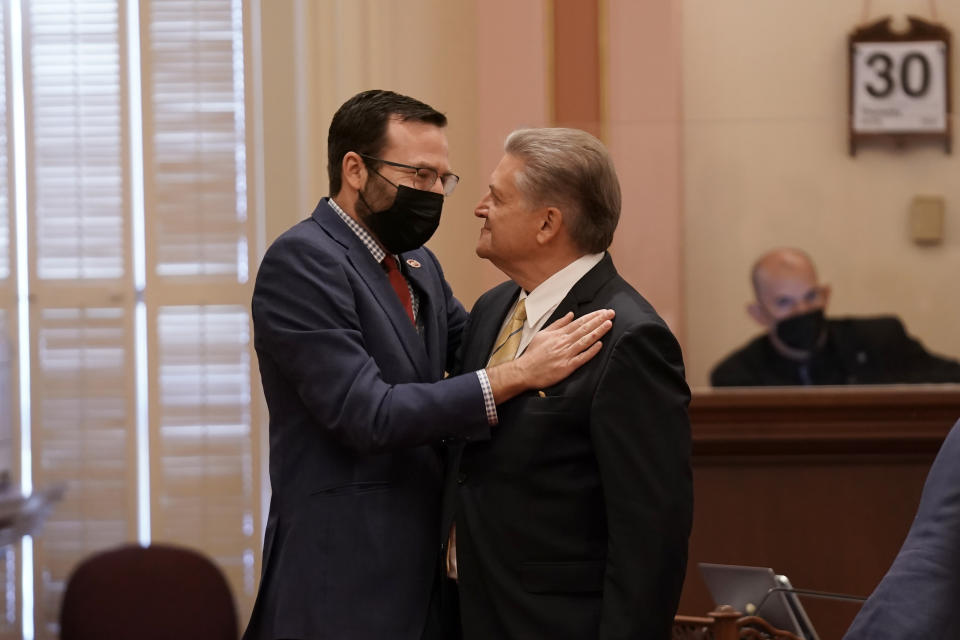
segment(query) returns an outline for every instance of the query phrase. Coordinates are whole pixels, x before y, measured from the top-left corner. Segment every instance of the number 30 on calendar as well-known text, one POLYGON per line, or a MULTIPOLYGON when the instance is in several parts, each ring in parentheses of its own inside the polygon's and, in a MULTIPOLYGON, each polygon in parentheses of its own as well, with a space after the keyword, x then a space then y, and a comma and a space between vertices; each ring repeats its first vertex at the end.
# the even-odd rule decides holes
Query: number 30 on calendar
POLYGON ((853 44, 853 83, 851 88, 853 103, 853 131, 859 133, 934 133, 947 131, 947 49, 944 41, 911 41, 907 42, 859 42, 853 44))

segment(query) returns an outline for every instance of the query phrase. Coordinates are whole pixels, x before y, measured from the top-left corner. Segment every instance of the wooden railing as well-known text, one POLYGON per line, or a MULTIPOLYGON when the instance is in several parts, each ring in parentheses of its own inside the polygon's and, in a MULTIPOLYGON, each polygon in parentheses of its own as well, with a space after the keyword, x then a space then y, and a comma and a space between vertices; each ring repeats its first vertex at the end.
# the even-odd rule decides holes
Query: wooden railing
MULTIPOLYGON (((714 605, 697 570, 697 561, 772 567, 788 576, 796 587, 867 596, 880 580, 899 549, 914 515, 927 470, 948 430, 960 417, 960 385, 909 386, 871 387, 695 390, 691 408, 695 502, 695 515, 687 577, 679 611, 710 611, 714 605)), ((822 638, 841 638, 860 605, 801 599, 822 638)))
POLYGON ((803 640, 791 632, 773 627, 764 619, 754 616, 745 616, 728 605, 722 605, 704 617, 680 615, 674 617, 671 640, 803 640))

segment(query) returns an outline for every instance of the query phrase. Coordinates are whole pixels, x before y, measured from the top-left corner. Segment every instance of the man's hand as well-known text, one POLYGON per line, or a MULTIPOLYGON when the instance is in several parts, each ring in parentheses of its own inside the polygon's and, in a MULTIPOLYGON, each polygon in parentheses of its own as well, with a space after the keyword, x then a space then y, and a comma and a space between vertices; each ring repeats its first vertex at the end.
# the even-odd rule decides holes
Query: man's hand
POLYGON ((495 401, 499 404, 528 389, 548 387, 564 379, 595 356, 603 346, 599 339, 611 329, 614 310, 605 309, 592 312, 574 320, 571 312, 538 332, 522 355, 513 361, 487 369, 495 401))

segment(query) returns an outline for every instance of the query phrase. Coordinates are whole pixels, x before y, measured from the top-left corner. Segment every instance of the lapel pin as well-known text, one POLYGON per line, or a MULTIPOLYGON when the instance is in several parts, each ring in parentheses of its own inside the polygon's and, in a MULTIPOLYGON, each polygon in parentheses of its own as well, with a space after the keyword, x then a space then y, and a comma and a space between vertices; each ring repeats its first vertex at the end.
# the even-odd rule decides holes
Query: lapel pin
POLYGON ((541 398, 545 398, 547 397, 544 391, 540 390, 538 392, 538 396, 541 398))
POLYGON ((413 268, 420 268, 422 264, 418 261, 414 259, 411 258, 406 260, 406 264, 413 268))

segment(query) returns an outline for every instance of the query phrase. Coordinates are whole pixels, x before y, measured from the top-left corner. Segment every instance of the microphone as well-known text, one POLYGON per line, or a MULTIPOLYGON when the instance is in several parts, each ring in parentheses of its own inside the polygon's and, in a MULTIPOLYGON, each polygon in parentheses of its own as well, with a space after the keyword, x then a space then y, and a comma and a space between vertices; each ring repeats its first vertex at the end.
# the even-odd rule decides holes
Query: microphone
POLYGON ((769 588, 759 603, 755 606, 751 603, 747 603, 745 608, 748 615, 759 616, 759 611, 773 594, 777 592, 791 594, 785 598, 784 603, 792 617, 799 636, 807 640, 818 640, 818 636, 811 622, 799 601, 794 595, 804 595, 823 599, 861 602, 865 601, 866 597, 856 596, 847 594, 808 589, 798 589, 793 587, 785 576, 777 575, 776 580, 783 586, 776 586, 769 588))
POLYGON ((773 593, 778 592, 784 592, 824 599, 859 602, 863 602, 868 598, 865 596, 857 596, 848 594, 838 593, 807 589, 801 589, 790 587, 783 586, 779 587, 771 587, 757 605, 748 602, 745 607, 747 615, 757 615, 759 611, 773 593))

